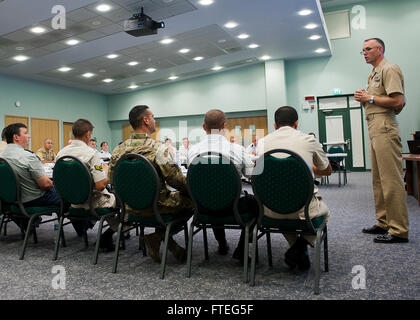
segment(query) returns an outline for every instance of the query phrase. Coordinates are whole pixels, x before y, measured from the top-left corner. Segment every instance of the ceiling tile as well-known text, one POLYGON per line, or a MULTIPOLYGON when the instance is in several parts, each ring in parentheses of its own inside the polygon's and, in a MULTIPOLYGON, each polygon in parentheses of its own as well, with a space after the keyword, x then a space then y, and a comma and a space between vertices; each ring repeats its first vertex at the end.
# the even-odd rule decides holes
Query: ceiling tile
POLYGON ((87 8, 79 8, 81 9, 74 10, 70 12, 68 12, 66 16, 67 18, 77 22, 81 22, 95 17, 99 15, 98 14, 86 9, 87 8))
POLYGON ((37 36, 34 34, 30 33, 20 30, 1 36, 4 38, 15 41, 24 41, 32 39, 37 36))
POLYGON ((102 38, 106 36, 104 33, 94 30, 78 35, 77 36, 77 37, 86 41, 96 40, 97 39, 102 38))

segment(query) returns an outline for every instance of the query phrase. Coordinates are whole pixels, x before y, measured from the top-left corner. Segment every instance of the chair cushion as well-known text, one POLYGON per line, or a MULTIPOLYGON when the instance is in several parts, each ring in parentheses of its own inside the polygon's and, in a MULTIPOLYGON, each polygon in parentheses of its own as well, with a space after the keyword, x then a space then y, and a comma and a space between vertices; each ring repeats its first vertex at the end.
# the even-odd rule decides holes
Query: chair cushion
MULTIPOLYGON (((279 228, 285 231, 294 231, 296 230, 309 231, 308 227, 305 220, 297 219, 274 219, 263 216, 261 224, 266 227, 275 228, 279 228)), ((312 219, 311 220, 312 223, 315 229, 320 227, 324 221, 324 216, 319 216, 312 219)))
MULTIPOLYGON (((77 217, 90 216, 90 210, 88 210, 81 208, 76 208, 70 207, 69 210, 69 215, 67 216, 73 216, 77 217)), ((115 211, 115 208, 96 208, 95 211, 98 216, 102 216, 111 213, 115 211)))
MULTIPOLYGON (((198 222, 202 223, 211 224, 225 225, 226 224, 233 224, 237 225, 238 223, 236 220, 234 215, 232 215, 220 217, 202 214, 198 214, 197 219, 198 217, 198 222)), ((246 213, 240 215, 243 222, 246 223, 250 221, 254 216, 252 213, 246 213)))
MULTIPOLYGON (((50 215, 54 212, 58 212, 57 213, 60 211, 60 207, 51 206, 47 207, 25 207, 25 211, 30 215, 38 214, 41 213, 45 212, 46 215, 50 215)), ((22 214, 18 206, 14 205, 12 205, 11 208, 11 212, 14 214, 22 214)))

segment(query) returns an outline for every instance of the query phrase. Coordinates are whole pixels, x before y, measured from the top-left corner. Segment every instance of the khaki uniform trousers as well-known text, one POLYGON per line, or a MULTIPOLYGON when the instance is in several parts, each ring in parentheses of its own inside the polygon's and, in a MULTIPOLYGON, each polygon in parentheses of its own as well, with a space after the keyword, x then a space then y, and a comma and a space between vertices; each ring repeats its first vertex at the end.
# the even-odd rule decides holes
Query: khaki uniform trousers
POLYGON ((403 179, 402 158, 402 146, 397 122, 394 115, 389 113, 375 113, 366 116, 370 141, 370 151, 372 171, 372 180, 377 222, 377 226, 387 230, 392 235, 404 238, 408 238, 408 227, 409 227, 406 203, 406 196, 403 179))

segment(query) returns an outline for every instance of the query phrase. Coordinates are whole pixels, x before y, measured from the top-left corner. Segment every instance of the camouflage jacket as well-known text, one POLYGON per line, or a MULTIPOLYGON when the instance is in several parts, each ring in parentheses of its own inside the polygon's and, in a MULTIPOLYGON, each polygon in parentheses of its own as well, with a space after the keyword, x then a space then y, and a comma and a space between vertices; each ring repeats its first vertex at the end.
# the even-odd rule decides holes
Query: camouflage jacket
POLYGON ((42 161, 55 161, 56 156, 53 150, 51 148, 48 152, 44 147, 41 147, 41 148, 37 150, 36 154, 41 160, 42 161))
MULTIPOLYGON (((108 178, 111 184, 113 183, 113 173, 117 162, 124 154, 131 153, 136 153, 145 156, 155 167, 158 173, 160 180, 160 192, 158 202, 158 206, 172 208, 182 207, 187 204, 180 203, 186 198, 180 195, 180 193, 187 195, 188 193, 186 178, 182 173, 181 169, 177 165, 170 157, 168 147, 165 145, 150 138, 150 136, 146 134, 137 134, 133 133, 130 139, 127 140, 114 149, 109 164, 108 178), (172 192, 166 187, 168 185, 180 192, 172 192)), ((161 213, 165 213, 160 209, 161 213)))

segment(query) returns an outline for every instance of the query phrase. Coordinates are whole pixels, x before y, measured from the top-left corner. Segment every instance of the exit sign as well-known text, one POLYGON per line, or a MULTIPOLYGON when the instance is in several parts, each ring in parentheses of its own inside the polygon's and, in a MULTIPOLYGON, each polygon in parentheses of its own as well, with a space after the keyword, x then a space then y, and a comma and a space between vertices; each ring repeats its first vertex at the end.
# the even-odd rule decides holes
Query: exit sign
POLYGON ((342 91, 340 90, 342 89, 336 88, 333 89, 333 94, 336 95, 341 95, 342 91))

